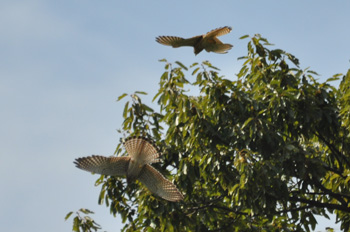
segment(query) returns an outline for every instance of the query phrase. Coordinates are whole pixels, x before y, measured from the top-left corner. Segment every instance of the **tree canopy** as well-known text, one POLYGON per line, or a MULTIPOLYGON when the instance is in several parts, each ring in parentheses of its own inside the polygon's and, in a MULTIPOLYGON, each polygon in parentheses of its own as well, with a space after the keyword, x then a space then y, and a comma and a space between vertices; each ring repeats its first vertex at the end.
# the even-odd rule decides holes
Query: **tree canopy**
MULTIPOLYGON (((220 70, 207 61, 186 66, 179 62, 169 63, 164 59, 165 71, 160 77, 159 90, 152 100, 159 105, 151 106, 144 104, 141 98, 143 92, 121 95, 118 100, 131 96, 124 108, 122 134, 150 136, 162 150, 162 162, 153 165, 164 175, 173 181, 185 197, 183 201, 178 203, 168 202, 152 194, 138 182, 127 185, 125 180, 117 177, 101 176, 95 183, 101 187, 99 204, 105 203, 113 215, 120 215, 125 225, 122 231, 309 231, 316 227, 315 214, 327 217, 331 213, 335 214, 342 229, 348 231, 350 226, 350 70, 344 75, 338 74, 321 83, 316 78, 318 74, 308 69, 300 69, 298 59, 291 54, 280 49, 270 49, 272 45, 258 34, 253 37, 244 36, 240 39, 249 39, 247 55, 238 59, 244 62, 235 79, 228 79, 220 75, 220 70), (338 88, 329 82, 342 79, 338 88)), ((120 157, 124 152, 120 143, 114 152, 120 157)))

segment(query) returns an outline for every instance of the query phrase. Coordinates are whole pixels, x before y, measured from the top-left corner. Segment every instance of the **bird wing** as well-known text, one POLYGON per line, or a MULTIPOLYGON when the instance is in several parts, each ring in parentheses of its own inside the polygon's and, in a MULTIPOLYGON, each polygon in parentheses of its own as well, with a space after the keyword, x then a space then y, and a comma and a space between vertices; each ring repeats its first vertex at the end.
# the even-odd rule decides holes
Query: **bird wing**
POLYGON ((175 202, 178 201, 183 200, 183 196, 182 195, 173 183, 168 180, 159 172, 151 166, 147 164, 148 165, 145 165, 138 178, 138 180, 142 183, 153 193, 166 200, 175 202))
POLYGON ((139 136, 134 136, 127 138, 123 143, 126 150, 130 157, 137 161, 139 163, 152 163, 157 162, 159 161, 158 157, 160 156, 160 153, 154 142, 149 139, 145 137, 139 136))
POLYGON ((161 44, 174 47, 175 48, 183 46, 195 46, 195 44, 203 37, 201 36, 196 36, 191 38, 185 39, 180 37, 172 36, 160 36, 156 38, 156 41, 161 44))
POLYGON ((211 31, 206 34, 205 33, 205 37, 216 37, 224 35, 230 33, 230 31, 233 29, 230 27, 226 26, 224 27, 215 29, 211 31))
POLYGON ((220 53, 222 54, 225 53, 233 47, 233 45, 229 44, 223 44, 218 38, 214 37, 214 38, 206 40, 205 41, 205 45, 204 47, 207 52, 211 52, 220 53))
POLYGON ((116 176, 125 176, 127 171, 128 166, 130 159, 130 157, 108 157, 93 155, 93 156, 78 158, 74 161, 74 164, 76 164, 76 167, 81 169, 87 171, 94 173, 105 175, 116 176))
POLYGON ((205 49, 207 52, 213 52, 223 54, 228 52, 228 50, 230 50, 233 46, 230 44, 212 44, 214 45, 206 46, 205 49))

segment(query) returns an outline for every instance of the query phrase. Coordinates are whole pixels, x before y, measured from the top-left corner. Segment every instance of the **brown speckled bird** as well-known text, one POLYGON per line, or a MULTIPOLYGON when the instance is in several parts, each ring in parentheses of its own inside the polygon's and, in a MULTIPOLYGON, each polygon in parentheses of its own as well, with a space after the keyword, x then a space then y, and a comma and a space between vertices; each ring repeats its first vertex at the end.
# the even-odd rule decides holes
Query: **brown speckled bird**
POLYGON ((158 162, 160 153, 153 142, 144 137, 133 136, 126 139, 123 144, 129 156, 125 157, 107 157, 94 155, 89 157, 77 158, 74 162, 78 168, 94 173, 113 176, 126 176, 128 184, 136 180, 138 180, 146 186, 150 191, 164 199, 170 201, 178 201, 183 200, 183 197, 175 185, 168 180, 159 172, 150 165, 152 163, 158 162))
POLYGON ((161 44, 171 46, 175 48, 183 46, 190 46, 194 47, 194 51, 195 55, 199 54, 204 48, 207 52, 226 53, 234 46, 230 44, 223 44, 217 37, 224 35, 229 33, 233 28, 226 26, 226 27, 218 28, 211 31, 205 34, 186 39, 184 38, 173 36, 160 36, 156 38, 156 41, 161 44))

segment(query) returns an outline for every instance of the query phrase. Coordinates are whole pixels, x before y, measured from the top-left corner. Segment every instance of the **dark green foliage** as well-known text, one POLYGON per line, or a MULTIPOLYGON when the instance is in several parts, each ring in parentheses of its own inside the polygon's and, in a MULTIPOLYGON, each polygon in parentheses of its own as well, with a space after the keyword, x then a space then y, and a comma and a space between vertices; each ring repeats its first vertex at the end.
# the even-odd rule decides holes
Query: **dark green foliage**
MULTIPOLYGON (((218 74, 220 70, 207 62, 193 64, 188 68, 178 61, 173 65, 165 61, 165 73, 161 76, 159 90, 154 99, 160 106, 159 112, 142 103, 139 91, 132 95, 132 101, 125 104, 123 130, 137 134, 151 135, 163 150, 163 162, 154 166, 175 183, 185 197, 184 201, 179 203, 168 202, 153 195, 144 187, 137 182, 130 186, 113 177, 101 177, 95 184, 102 185, 100 203, 105 201, 113 214, 120 214, 125 224, 123 231, 311 231, 316 225, 315 215, 322 215, 328 217, 328 213, 335 213, 344 231, 350 230, 350 192, 349 188, 350 174, 350 71, 344 76, 339 89, 330 85, 329 81, 338 80, 339 74, 320 84, 314 77, 317 73, 299 68, 299 61, 292 55, 280 49, 269 50, 267 40, 257 35, 248 42, 248 55, 239 59, 244 61, 243 66, 237 75, 238 79, 226 79, 218 74)), ((120 144, 115 153, 121 153, 120 144)), ((122 95, 119 100, 126 96, 122 95)))

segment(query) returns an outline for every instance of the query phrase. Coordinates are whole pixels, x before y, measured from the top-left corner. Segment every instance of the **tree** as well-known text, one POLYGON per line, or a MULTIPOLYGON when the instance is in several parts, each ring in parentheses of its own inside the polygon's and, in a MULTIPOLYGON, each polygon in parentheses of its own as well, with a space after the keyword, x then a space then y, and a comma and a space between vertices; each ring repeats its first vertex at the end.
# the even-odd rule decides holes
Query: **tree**
MULTIPOLYGON (((120 214, 125 225, 123 231, 307 231, 316 228, 315 214, 327 217, 331 213, 335 214, 343 230, 350 230, 350 224, 350 70, 342 78, 339 89, 329 84, 343 75, 337 74, 320 84, 316 79, 317 73, 307 69, 300 69, 298 59, 289 53, 279 49, 267 49, 271 44, 259 35, 255 35, 248 43, 248 55, 239 59, 245 61, 235 80, 227 79, 219 75, 220 70, 207 62, 193 64, 188 68, 179 61, 172 65, 165 60, 165 71, 161 77, 159 90, 153 99, 161 107, 157 111, 143 103, 140 96, 144 92, 135 92, 125 106, 123 116, 124 120, 122 130, 133 135, 151 135, 163 152, 163 162, 154 165, 168 178, 172 179, 185 197, 184 201, 179 203, 167 202, 153 195, 136 182, 128 186, 121 178, 102 176, 95 183, 101 186, 99 204, 105 202, 113 215, 120 214), (191 71, 193 76, 184 78, 191 71), (198 88, 199 94, 191 95, 198 88)), ((120 143, 115 153, 119 155, 123 153, 120 143)), ((129 95, 123 94, 118 101, 129 95)))

